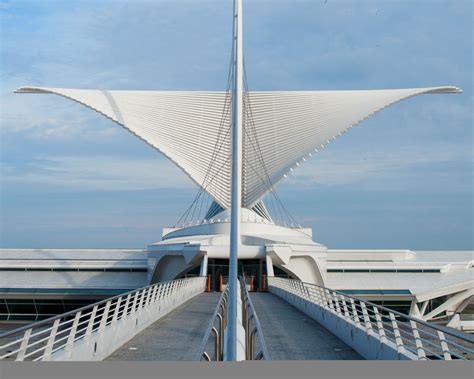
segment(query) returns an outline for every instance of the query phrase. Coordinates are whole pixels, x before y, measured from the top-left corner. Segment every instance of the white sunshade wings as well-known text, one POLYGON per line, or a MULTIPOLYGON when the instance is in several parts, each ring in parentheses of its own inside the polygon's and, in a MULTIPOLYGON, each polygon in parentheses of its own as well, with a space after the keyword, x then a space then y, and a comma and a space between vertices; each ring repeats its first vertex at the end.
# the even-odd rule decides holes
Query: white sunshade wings
MULTIPOLYGON (((462 92, 456 87, 433 87, 409 89, 343 91, 248 92, 251 112, 246 113, 244 119, 243 195, 242 203, 243 207, 252 208, 274 186, 305 159, 319 150, 353 126, 389 105, 416 95, 430 93, 451 93, 462 92)), ((24 93, 52 93, 74 100, 110 118, 161 152, 179 167, 200 186, 204 185, 204 189, 223 209, 230 208, 230 97, 224 92, 186 91, 118 91, 23 87, 16 91, 24 93)))
POLYGON ((230 133, 226 132, 230 124, 229 98, 225 92, 185 91, 119 91, 29 87, 23 87, 15 91, 21 93, 48 93, 62 96, 82 104, 98 112, 119 124, 158 150, 178 166, 197 184, 204 187, 211 197, 225 209, 230 205, 230 133))
POLYGON ((275 185, 289 172, 295 169, 306 159, 352 127, 375 113, 392 104, 416 95, 431 93, 455 93, 461 90, 455 87, 433 87, 427 88, 380 90, 326 91, 252 92, 248 93, 251 110, 252 120, 247 116, 246 125, 254 125, 252 129, 258 140, 258 150, 253 147, 251 141, 256 141, 248 131, 246 134, 245 164, 247 169, 244 173, 244 205, 250 207, 257 203, 271 188, 270 184, 275 185), (263 162, 265 167, 256 163, 263 162))

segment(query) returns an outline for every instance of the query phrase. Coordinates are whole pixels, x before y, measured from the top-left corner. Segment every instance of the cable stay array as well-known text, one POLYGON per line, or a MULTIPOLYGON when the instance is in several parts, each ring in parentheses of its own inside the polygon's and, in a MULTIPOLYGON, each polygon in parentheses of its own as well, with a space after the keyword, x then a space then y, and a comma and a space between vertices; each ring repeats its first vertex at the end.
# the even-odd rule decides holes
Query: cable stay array
MULTIPOLYGON (((243 108, 244 113, 243 126, 243 152, 243 171, 244 175, 242 185, 245 193, 246 181, 245 173, 250 173, 258 178, 264 187, 266 194, 266 205, 262 199, 251 208, 259 216, 271 223, 287 227, 301 227, 283 203, 278 193, 267 169, 260 145, 251 106, 245 64, 243 65, 244 75, 243 108), (245 153, 252 151, 252 157, 245 153)), ((216 169, 216 162, 212 158, 206 172, 205 177, 191 203, 175 224, 174 227, 182 227, 229 220, 213 220, 215 216, 225 209, 212 199, 208 194, 212 188, 216 184, 214 180, 217 175, 231 160, 231 153, 229 153, 224 162, 216 169)), ((231 109, 231 89, 233 85, 233 77, 234 66, 232 63, 233 49, 229 66, 224 105, 216 142, 213 148, 212 157, 217 157, 223 150, 226 144, 230 143, 231 131, 230 117, 231 109)))

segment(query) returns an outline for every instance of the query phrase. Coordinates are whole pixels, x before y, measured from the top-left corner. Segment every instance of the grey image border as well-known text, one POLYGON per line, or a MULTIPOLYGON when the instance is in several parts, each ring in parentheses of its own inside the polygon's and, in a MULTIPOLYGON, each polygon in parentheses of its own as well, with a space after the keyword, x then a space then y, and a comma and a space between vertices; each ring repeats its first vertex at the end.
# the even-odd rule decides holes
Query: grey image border
POLYGON ((209 362, 117 362, 0 362, 0 379, 25 379, 29 378, 42 379, 75 379, 100 378, 106 379, 191 378, 196 379, 227 378, 260 378, 265 379, 290 378, 315 378, 319 379, 332 378, 368 379, 372 378, 383 379, 417 378, 424 379, 472 379, 474 372, 474 362, 470 361, 318 361, 257 361, 207 363, 209 362))

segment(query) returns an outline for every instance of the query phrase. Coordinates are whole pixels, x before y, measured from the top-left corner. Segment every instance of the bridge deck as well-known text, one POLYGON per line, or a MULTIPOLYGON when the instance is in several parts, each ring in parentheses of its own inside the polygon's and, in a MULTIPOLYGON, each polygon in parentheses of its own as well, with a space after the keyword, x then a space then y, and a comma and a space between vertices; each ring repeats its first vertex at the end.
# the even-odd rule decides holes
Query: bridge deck
POLYGON ((205 293, 198 295, 147 328, 109 356, 106 360, 143 361, 181 361, 194 360, 197 354, 211 317, 216 308, 220 293, 212 292, 214 293, 205 293))
POLYGON ((260 321, 267 349, 272 360, 358 360, 363 359, 360 355, 317 322, 280 298, 270 293, 251 293, 251 298, 260 321))

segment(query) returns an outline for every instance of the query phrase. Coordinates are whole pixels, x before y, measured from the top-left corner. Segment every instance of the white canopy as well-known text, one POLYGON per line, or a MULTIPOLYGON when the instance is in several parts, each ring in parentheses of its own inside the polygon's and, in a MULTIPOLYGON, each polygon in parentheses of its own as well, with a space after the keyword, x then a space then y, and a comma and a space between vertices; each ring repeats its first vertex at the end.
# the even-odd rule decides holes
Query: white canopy
MULTIPOLYGON (((306 159, 353 126, 375 113, 396 102, 420 94, 461 92, 460 88, 450 86, 408 89, 345 91, 250 92, 245 94, 246 100, 244 121, 243 180, 242 206, 252 208, 277 183, 306 159)), ((230 95, 224 92, 154 91, 119 91, 29 87, 21 87, 16 92, 24 93, 48 93, 60 95, 80 103, 98 112, 119 124, 161 152, 179 167, 225 209, 230 208, 230 95)))

